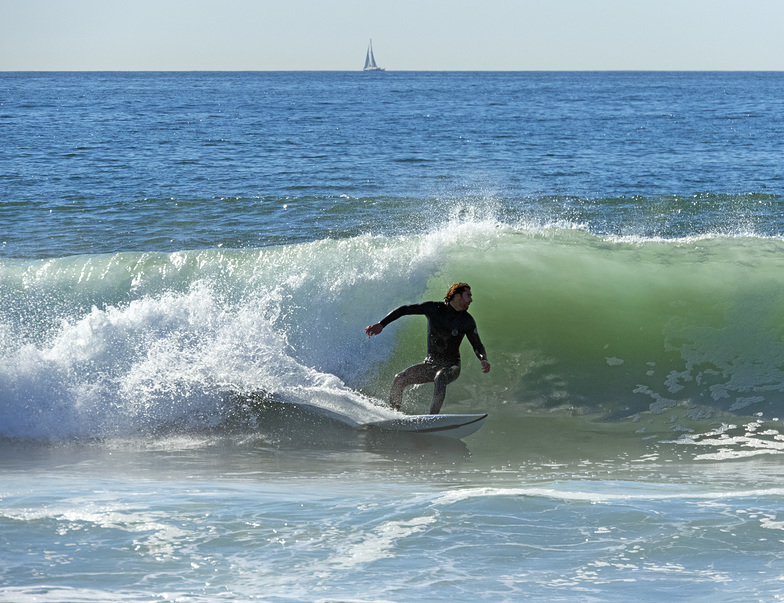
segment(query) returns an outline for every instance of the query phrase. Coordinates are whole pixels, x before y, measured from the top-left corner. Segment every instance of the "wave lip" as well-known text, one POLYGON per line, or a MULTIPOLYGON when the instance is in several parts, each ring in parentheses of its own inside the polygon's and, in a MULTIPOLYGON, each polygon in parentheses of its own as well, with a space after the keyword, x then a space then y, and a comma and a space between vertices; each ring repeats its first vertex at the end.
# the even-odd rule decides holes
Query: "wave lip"
POLYGON ((457 224, 493 222, 519 230, 575 228, 597 235, 633 240, 683 240, 708 237, 784 237, 782 195, 755 192, 680 194, 661 196, 580 197, 572 195, 534 194, 522 196, 486 183, 466 185, 460 193, 448 192, 428 196, 356 195, 352 192, 252 197, 137 199, 131 202, 102 200, 99 204, 85 200, 75 203, 40 201, 8 202, 3 205, 4 221, 15 226, 0 239, 0 255, 9 258, 47 259, 71 255, 98 255, 120 253, 168 253, 198 249, 251 249, 312 242, 328 239, 350 239, 367 232, 386 237, 424 235, 453 228, 457 224), (48 220, 40 220, 41 213, 48 213, 48 220))

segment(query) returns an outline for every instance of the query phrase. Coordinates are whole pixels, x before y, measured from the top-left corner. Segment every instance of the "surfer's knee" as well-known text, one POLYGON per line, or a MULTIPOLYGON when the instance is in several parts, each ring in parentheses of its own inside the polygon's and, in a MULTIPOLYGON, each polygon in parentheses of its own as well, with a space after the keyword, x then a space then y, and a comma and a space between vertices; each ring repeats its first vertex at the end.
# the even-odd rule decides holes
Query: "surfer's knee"
POLYGON ((408 381, 406 371, 401 372, 396 374, 394 378, 392 386, 394 388, 398 388, 402 389, 408 385, 408 381))
POLYGON ((452 365, 442 369, 436 374, 435 381, 436 385, 443 385, 444 387, 448 384, 454 381, 459 377, 460 373, 460 365, 452 365))

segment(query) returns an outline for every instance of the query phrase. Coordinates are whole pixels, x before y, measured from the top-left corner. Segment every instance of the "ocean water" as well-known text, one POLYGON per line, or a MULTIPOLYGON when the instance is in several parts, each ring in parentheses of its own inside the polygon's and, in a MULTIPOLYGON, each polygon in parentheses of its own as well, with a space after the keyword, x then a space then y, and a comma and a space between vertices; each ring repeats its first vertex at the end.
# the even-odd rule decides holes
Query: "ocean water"
MULTIPOLYGON (((0 73, 0 570, 0 601, 662 601, 784 601, 784 304, 784 73, 337 73, 0 73), (393 374, 424 357, 424 320, 409 316, 369 340, 363 329, 400 304, 439 298, 457 280, 472 284, 472 309, 493 368, 486 376, 465 343, 462 376, 449 387, 443 412, 489 412, 484 428, 462 441, 368 430, 365 423, 396 415, 384 403, 393 374)), ((404 413, 427 412, 432 385, 407 391, 404 413)))

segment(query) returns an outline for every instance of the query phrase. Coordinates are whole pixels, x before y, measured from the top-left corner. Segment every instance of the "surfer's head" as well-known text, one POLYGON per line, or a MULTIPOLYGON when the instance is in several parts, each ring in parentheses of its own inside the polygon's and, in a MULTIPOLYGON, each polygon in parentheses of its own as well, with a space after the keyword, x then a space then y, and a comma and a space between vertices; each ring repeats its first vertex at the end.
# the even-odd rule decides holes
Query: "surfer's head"
POLYGON ((455 297, 461 295, 466 291, 470 291, 470 286, 466 283, 462 282, 460 283, 456 283, 451 286, 447 292, 444 299, 446 303, 450 303, 455 297))

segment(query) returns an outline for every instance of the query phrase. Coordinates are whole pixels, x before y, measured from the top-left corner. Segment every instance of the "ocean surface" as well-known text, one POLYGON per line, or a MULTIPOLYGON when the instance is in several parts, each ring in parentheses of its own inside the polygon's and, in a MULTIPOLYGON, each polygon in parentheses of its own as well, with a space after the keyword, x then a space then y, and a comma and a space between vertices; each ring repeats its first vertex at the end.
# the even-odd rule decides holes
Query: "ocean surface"
MULTIPOLYGON (((174 601, 361 602, 452 601, 784 601, 784 73, 0 73, 0 602, 174 601), (465 342, 462 376, 449 387, 443 413, 490 413, 481 431, 462 440, 379 432, 365 424, 396 415, 385 403, 393 376, 425 355, 425 322, 408 316, 369 340, 363 330, 401 304, 440 298, 458 280, 472 285, 474 315, 493 368, 486 376, 465 342)), ((431 384, 407 391, 404 413, 428 412, 431 384)))

